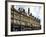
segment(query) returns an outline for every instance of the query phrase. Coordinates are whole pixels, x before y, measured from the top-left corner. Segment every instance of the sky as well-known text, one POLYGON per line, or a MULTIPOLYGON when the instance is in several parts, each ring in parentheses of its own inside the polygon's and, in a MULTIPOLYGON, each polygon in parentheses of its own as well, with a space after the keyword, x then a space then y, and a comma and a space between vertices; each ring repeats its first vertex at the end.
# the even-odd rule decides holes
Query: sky
POLYGON ((26 13, 28 13, 28 8, 30 8, 30 14, 31 12, 33 16, 37 18, 41 19, 40 13, 41 7, 42 6, 37 6, 25 5, 17 5, 13 7, 16 7, 14 8, 18 10, 18 8, 24 8, 26 13))

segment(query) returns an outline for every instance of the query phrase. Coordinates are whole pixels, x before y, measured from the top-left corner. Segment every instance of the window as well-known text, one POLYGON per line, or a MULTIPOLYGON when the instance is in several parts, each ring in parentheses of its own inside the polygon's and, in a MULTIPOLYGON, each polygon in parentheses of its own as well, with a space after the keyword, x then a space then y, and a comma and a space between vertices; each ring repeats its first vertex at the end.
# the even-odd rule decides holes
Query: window
POLYGON ((18 23, 16 22, 18 21, 14 19, 14 24, 18 23))
POLYGON ((21 21, 21 25, 25 25, 25 22, 21 21))
POLYGON ((19 25, 20 25, 20 21, 18 20, 15 22, 19 25))

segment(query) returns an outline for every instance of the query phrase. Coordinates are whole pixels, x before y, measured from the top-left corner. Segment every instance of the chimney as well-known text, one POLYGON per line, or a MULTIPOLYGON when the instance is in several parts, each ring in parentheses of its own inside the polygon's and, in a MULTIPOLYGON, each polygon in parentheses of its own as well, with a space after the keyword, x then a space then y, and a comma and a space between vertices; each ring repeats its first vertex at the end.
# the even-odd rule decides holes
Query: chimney
POLYGON ((28 16, 30 13, 30 8, 28 8, 28 16))

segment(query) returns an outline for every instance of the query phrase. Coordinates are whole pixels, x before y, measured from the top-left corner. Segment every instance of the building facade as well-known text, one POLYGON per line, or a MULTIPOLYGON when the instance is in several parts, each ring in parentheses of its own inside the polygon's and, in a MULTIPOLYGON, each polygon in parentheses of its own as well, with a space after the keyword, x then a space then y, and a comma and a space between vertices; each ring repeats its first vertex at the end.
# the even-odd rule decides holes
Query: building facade
MULTIPOLYGON (((36 17, 32 16, 32 14, 30 13, 30 11, 28 10, 29 17, 27 14, 24 9, 22 10, 20 8, 17 10, 14 8, 14 5, 12 5, 12 7, 11 7, 11 31, 29 31, 29 30, 38 30, 41 29, 41 25, 40 25, 40 19, 36 18, 36 17)), ((29 9, 29 8, 28 9, 29 9)))

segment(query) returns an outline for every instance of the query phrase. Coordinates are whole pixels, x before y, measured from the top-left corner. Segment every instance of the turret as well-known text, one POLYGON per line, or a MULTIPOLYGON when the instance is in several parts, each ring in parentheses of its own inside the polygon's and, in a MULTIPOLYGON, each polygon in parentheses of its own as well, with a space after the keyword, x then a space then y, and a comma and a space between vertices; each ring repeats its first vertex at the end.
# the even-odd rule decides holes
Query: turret
POLYGON ((14 9, 14 5, 12 5, 11 8, 12 11, 16 10, 14 9))

